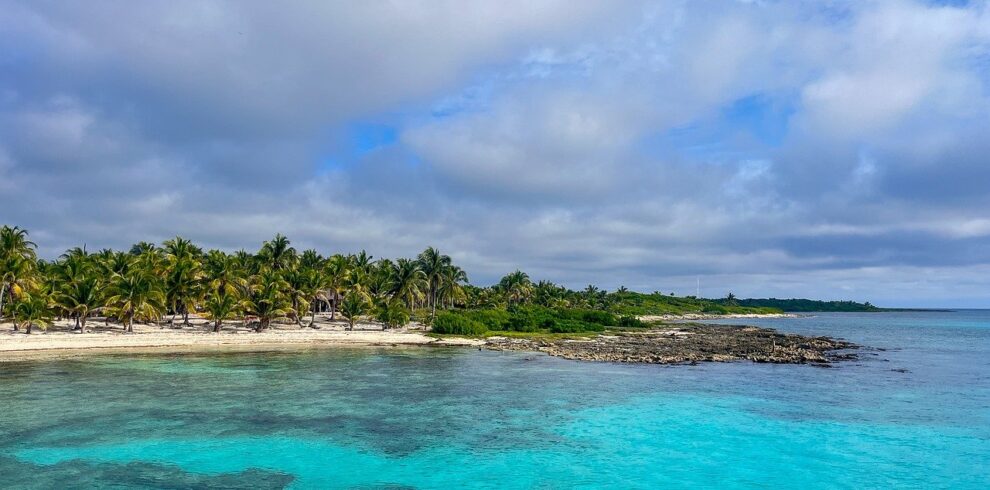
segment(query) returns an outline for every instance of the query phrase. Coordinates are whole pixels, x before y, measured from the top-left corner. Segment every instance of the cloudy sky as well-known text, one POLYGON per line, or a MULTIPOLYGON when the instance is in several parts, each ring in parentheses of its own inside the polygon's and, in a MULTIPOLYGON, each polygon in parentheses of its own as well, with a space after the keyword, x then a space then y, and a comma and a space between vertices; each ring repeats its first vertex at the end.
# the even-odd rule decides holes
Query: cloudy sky
POLYGON ((990 5, 985 1, 623 1, 565 0, 305 2, 177 1, 0 2, 0 222, 27 228, 47 258, 84 242, 91 250, 184 235, 208 247, 252 250, 279 231, 299 246, 327 253, 367 250, 377 257, 410 256, 433 244, 467 268, 473 283, 488 284, 515 268, 574 287, 588 284, 693 295, 699 277, 703 294, 869 300, 886 306, 990 306, 990 5))

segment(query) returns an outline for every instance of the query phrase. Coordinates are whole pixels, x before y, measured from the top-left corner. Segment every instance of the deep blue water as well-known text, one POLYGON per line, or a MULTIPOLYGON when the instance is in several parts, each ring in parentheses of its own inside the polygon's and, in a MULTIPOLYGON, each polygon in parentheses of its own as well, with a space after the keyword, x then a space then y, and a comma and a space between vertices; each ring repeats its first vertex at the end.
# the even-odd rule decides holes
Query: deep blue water
POLYGON ((946 313, 820 314, 810 318, 746 320, 786 331, 837 336, 883 350, 864 350, 861 359, 832 368, 742 363, 683 366, 618 365, 569 361, 536 354, 484 352, 468 349, 339 350, 212 356, 117 356, 0 365, 0 487, 339 488, 599 488, 990 488, 990 310, 946 313))

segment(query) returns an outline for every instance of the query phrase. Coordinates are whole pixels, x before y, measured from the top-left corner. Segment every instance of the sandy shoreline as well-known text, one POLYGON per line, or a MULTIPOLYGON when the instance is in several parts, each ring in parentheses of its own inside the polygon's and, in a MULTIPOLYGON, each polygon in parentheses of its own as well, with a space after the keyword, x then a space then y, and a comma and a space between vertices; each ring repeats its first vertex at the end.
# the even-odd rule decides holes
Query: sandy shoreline
POLYGON ((126 335, 118 325, 105 326, 100 322, 92 322, 86 326, 94 331, 84 334, 72 333, 69 322, 60 322, 45 332, 37 330, 30 335, 13 331, 10 323, 0 324, 0 362, 31 359, 65 358, 91 354, 124 353, 191 353, 214 352, 247 352, 336 347, 480 346, 484 341, 469 339, 438 339, 425 335, 422 331, 402 329, 383 331, 379 326, 371 324, 357 324, 354 331, 345 331, 342 323, 319 321, 320 329, 302 328, 295 325, 280 325, 260 333, 236 325, 228 326, 220 333, 212 333, 205 322, 195 321, 192 326, 180 329, 164 328, 153 325, 135 325, 135 333, 126 335))
MULTIPOLYGON (((340 320, 331 321, 325 317, 318 317, 316 323, 319 329, 303 328, 293 324, 274 326, 267 331, 258 333, 235 322, 225 325, 221 333, 213 333, 209 322, 195 317, 191 325, 179 328, 149 324, 135 325, 133 334, 124 333, 122 326, 112 323, 108 325, 98 319, 89 320, 86 334, 72 332, 72 323, 65 320, 58 321, 46 331, 36 329, 31 335, 14 331, 10 323, 0 323, 0 362, 37 359, 54 359, 97 354, 133 353, 138 354, 154 353, 163 354, 225 352, 252 352, 342 347, 399 347, 480 346, 485 344, 485 340, 462 338, 437 339, 426 335, 420 325, 412 324, 407 328, 383 331, 380 325, 372 323, 358 323, 353 331, 346 331, 344 322, 340 320)), ((730 315, 687 314, 643 316, 638 318, 645 321, 685 321, 733 318, 797 317, 793 314, 752 314, 730 315)))

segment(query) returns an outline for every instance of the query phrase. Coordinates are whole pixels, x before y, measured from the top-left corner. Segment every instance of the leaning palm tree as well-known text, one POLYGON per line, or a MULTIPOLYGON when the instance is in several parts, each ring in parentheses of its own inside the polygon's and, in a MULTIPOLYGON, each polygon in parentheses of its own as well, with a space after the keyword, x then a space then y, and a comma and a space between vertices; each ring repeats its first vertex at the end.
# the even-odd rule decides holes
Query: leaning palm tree
POLYGON ((119 275, 115 277, 109 289, 106 304, 116 310, 116 317, 124 322, 127 332, 133 332, 133 320, 138 319, 150 319, 159 318, 164 312, 166 308, 166 297, 156 277, 146 271, 135 269, 124 275, 119 275))
POLYGON ((355 324, 361 316, 365 315, 369 309, 369 303, 366 295, 359 291, 352 290, 345 295, 341 305, 341 311, 348 321, 348 330, 353 330, 355 324))

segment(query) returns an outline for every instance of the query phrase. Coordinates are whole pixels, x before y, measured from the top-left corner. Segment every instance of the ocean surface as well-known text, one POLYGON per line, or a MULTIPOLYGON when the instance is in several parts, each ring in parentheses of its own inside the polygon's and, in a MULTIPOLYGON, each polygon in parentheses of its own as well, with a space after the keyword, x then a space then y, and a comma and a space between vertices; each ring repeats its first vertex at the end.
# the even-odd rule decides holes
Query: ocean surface
POLYGON ((790 332, 838 336, 876 349, 862 350, 861 359, 831 368, 743 363, 672 366, 602 364, 564 360, 531 353, 500 353, 468 349, 336 350, 209 356, 106 356, 72 360, 0 364, 0 488, 743 488, 919 488, 990 489, 990 310, 938 313, 819 314, 808 318, 744 320, 790 332))

